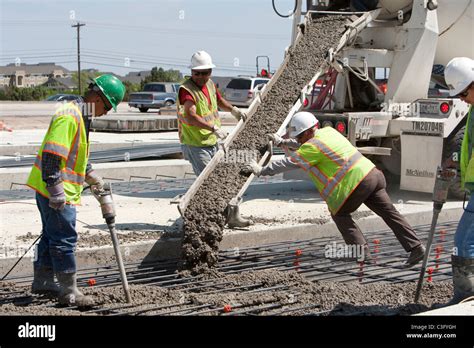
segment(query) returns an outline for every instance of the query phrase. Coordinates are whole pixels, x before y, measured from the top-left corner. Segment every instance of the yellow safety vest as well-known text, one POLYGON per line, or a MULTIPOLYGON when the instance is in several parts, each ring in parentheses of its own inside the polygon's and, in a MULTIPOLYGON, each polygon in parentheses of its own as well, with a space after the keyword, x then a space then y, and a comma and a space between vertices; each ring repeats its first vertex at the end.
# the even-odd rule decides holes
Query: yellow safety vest
POLYGON ((461 148, 461 157, 460 161, 461 177, 461 187, 467 189, 471 193, 474 189, 474 158, 473 160, 474 151, 469 155, 469 143, 473 141, 470 138, 471 133, 470 129, 472 126, 471 121, 472 112, 473 108, 471 105, 467 118, 466 126, 465 130, 461 148))
POLYGON ((331 213, 336 214, 351 194, 359 184, 375 166, 370 160, 365 157, 343 136, 331 127, 326 127, 316 131, 315 136, 310 140, 305 143, 295 152, 291 154, 292 160, 294 161, 307 172, 314 183, 321 196, 326 202, 331 213))
POLYGON ((46 184, 42 179, 42 153, 52 153, 62 158, 60 166, 65 194, 67 203, 75 205, 80 204, 81 195, 85 178, 85 173, 89 155, 89 144, 87 140, 86 131, 81 111, 75 103, 68 103, 57 109, 52 119, 29 176, 27 185, 45 197, 49 198, 49 194, 46 188, 46 184))
MULTIPOLYGON (((220 128, 221 124, 218 111, 216 90, 214 84, 210 79, 206 84, 209 94, 211 102, 210 106, 207 98, 200 88, 190 79, 187 79, 179 88, 183 88, 190 93, 194 100, 196 107, 196 114, 201 117, 211 126, 216 125, 220 128)), ((178 96, 177 105, 180 143, 198 147, 214 146, 217 142, 217 138, 213 133, 213 132, 206 129, 190 125, 188 120, 189 116, 184 112, 184 106, 180 104, 178 96)))

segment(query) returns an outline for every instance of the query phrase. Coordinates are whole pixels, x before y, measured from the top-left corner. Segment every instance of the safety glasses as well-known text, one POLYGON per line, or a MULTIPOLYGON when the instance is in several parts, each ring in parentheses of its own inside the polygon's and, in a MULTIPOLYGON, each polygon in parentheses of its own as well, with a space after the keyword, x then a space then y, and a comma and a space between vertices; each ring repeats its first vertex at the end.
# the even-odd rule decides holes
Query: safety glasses
POLYGON ((464 91, 458 94, 458 97, 461 97, 466 98, 467 97, 472 86, 472 82, 464 91))
POLYGON ((208 70, 200 71, 193 70, 192 73, 195 76, 207 76, 211 74, 212 70, 208 70))

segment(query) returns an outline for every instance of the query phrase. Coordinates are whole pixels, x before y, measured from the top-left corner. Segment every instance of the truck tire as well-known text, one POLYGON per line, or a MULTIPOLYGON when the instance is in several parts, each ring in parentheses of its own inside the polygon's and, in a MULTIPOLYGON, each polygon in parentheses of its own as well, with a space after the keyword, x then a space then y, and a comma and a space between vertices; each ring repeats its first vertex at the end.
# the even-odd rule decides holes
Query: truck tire
POLYGON ((144 113, 148 111, 149 108, 143 107, 138 109, 140 110, 139 111, 144 113))
POLYGON ((170 107, 174 104, 173 101, 169 100, 167 100, 164 105, 166 107, 170 107))
POLYGON ((457 176, 454 183, 451 185, 449 193, 451 198, 460 199, 464 199, 464 191, 461 187, 460 157, 461 151, 462 142, 465 130, 465 126, 461 127, 454 135, 446 139, 445 140, 443 148, 443 162, 450 157, 452 157, 454 153, 457 153, 457 159, 458 159, 456 167, 457 171, 457 176))

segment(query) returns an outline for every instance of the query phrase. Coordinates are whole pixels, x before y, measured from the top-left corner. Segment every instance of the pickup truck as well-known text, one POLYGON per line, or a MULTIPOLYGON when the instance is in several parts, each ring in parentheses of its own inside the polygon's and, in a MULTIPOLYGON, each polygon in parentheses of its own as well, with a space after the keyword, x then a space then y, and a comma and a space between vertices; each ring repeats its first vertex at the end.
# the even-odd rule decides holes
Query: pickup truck
POLYGON ((136 107, 142 112, 146 112, 150 109, 158 109, 162 107, 168 107, 174 105, 176 102, 178 92, 180 84, 168 82, 155 82, 151 83, 145 84, 144 91, 130 94, 128 103, 130 107, 136 107))

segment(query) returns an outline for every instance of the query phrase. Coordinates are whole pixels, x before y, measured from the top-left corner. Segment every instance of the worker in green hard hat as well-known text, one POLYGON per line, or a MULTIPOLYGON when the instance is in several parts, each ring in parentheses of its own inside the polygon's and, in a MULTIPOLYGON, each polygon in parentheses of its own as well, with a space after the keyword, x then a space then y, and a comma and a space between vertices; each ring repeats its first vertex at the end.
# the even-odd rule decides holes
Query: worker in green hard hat
POLYGON ((83 294, 77 289, 75 251, 77 242, 76 221, 76 205, 80 205, 84 182, 102 189, 105 181, 94 172, 88 160, 89 152, 89 128, 92 117, 99 117, 116 108, 123 99, 125 92, 125 87, 119 79, 112 75, 103 75, 92 80, 83 98, 84 103, 69 102, 62 105, 57 109, 52 119, 29 176, 27 185, 36 191, 36 200, 42 223, 42 235, 37 248, 37 257, 34 263, 34 277, 32 285, 32 293, 54 293, 61 305, 73 305, 81 307, 93 305, 93 299, 83 294), (53 281, 56 274, 59 286, 53 281))

